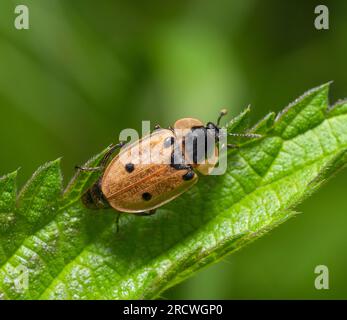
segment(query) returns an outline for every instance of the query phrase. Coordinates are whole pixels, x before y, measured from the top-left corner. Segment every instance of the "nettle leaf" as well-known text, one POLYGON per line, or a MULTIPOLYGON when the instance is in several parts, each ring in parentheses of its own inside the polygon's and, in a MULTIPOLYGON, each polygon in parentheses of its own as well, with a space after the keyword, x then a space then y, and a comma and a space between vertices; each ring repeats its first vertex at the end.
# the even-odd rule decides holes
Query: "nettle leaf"
MULTIPOLYGON (((48 163, 37 171, 16 198, 15 172, 0 179, 0 296, 4 299, 149 299, 159 297, 163 291, 190 276, 205 265, 213 263, 261 236, 294 215, 293 207, 314 191, 324 182, 347 163, 347 102, 341 101, 329 109, 327 101, 329 85, 325 84, 310 91, 294 102, 276 117, 272 112, 249 131, 264 133, 264 137, 243 145, 239 150, 229 152, 227 172, 221 176, 202 177, 197 185, 188 192, 163 207, 154 216, 140 217, 121 213, 119 232, 116 223, 118 214, 111 210, 90 211, 83 207, 80 200, 81 193, 98 177, 94 174, 84 172, 77 174, 63 193, 59 160, 48 163)), ((106 150, 86 164, 92 166, 97 164, 106 150)), ((234 124, 234 130, 249 111, 245 111, 234 124)))
POLYGON ((249 106, 238 115, 226 124, 226 128, 228 133, 239 133, 244 131, 247 126, 248 128, 249 122, 249 118, 251 110, 251 107, 249 106))
POLYGON ((265 134, 270 131, 273 127, 275 122, 276 114, 275 112, 271 112, 268 114, 256 124, 253 128, 249 130, 252 133, 261 134, 265 134))

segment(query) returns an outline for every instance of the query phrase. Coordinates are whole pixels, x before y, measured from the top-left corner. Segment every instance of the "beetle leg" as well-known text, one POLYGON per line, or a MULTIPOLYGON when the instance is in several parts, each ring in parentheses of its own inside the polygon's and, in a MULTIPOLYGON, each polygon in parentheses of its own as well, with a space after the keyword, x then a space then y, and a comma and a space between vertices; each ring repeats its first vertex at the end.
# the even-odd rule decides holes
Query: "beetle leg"
POLYGON ((104 168, 100 166, 96 167, 89 167, 75 166, 76 171, 77 170, 84 171, 91 171, 89 172, 96 171, 100 171, 104 168))
POLYGON ((227 144, 227 147, 231 149, 237 149, 241 146, 234 144, 227 144))
POLYGON ((113 145, 112 143, 109 147, 109 149, 103 157, 100 163, 101 168, 102 167, 105 167, 108 161, 113 154, 116 150, 122 147, 127 143, 123 141, 122 141, 117 144, 113 145))
POLYGON ((111 144, 109 147, 109 149, 105 154, 101 160, 99 166, 95 167, 89 167, 75 166, 75 169, 82 171, 102 171, 105 167, 108 161, 114 152, 118 149, 125 145, 125 142, 119 142, 119 143, 115 145, 111 144))
POLYGON ((119 231, 119 225, 121 213, 119 213, 116 218, 116 233, 120 232, 119 231))

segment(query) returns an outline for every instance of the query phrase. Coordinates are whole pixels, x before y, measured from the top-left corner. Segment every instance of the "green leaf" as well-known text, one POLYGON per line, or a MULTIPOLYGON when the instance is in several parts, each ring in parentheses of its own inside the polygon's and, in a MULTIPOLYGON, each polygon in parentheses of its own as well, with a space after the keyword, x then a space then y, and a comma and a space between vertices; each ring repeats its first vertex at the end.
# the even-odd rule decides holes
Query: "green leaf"
MULTIPOLYGON (((80 199, 82 193, 97 177, 94 173, 78 173, 71 182, 63 194, 62 190, 59 160, 41 167, 20 193, 16 201, 15 172, 0 179, 0 297, 6 299, 105 299, 156 298, 165 290, 181 281, 206 265, 214 263, 226 255, 253 241, 296 214, 292 209, 347 163, 347 107, 344 101, 329 109, 327 104, 329 84, 325 84, 310 91, 290 105, 274 119, 272 112, 250 130, 265 133, 263 138, 252 141, 238 150, 229 153, 227 171, 224 175, 201 177, 199 183, 188 192, 163 207, 154 216, 140 217, 122 213, 117 233, 117 212, 110 210, 90 211, 82 206, 80 199), (28 271, 28 285, 18 286, 19 270, 28 271)), ((96 165, 106 150, 87 164, 96 165)))
POLYGON ((239 133, 244 131, 245 129, 249 124, 249 119, 251 108, 249 105, 245 110, 242 111, 239 115, 234 118, 226 125, 227 131, 229 133, 239 133))
POLYGON ((268 114, 262 119, 251 129, 250 130, 251 133, 264 134, 265 134, 271 130, 272 129, 275 122, 276 114, 273 112, 271 112, 268 114))

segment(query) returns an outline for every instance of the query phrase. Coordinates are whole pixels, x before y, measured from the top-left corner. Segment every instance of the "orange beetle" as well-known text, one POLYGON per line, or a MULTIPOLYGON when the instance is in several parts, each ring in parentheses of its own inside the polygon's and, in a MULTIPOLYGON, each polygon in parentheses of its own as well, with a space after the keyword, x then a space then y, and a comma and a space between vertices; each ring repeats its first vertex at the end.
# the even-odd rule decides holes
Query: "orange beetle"
MULTIPOLYGON (((168 129, 157 127, 153 132, 139 140, 129 145, 122 142, 116 145, 112 145, 101 161, 100 166, 93 168, 75 167, 80 170, 102 172, 98 181, 83 194, 82 199, 85 206, 92 209, 113 208, 118 211, 140 215, 146 215, 153 214, 157 208, 174 199, 193 186, 198 180, 197 172, 206 175, 214 168, 218 161, 218 149, 215 145, 212 149, 203 154, 204 159, 198 159, 196 148, 196 144, 192 143, 187 147, 187 140, 193 141, 199 134, 205 140, 212 129, 214 141, 220 141, 219 126, 221 118, 228 112, 223 109, 220 113, 216 124, 210 122, 205 126, 200 120, 192 118, 184 118, 176 121, 174 125, 168 129), (120 152, 111 160, 112 155, 121 148, 120 152), (153 158, 152 150, 158 149, 153 158), (176 161, 178 156, 179 160, 185 161, 176 161)), ((239 136, 254 138, 260 136, 253 134, 232 134, 239 136)), ((227 147, 237 147, 228 143, 227 147)))

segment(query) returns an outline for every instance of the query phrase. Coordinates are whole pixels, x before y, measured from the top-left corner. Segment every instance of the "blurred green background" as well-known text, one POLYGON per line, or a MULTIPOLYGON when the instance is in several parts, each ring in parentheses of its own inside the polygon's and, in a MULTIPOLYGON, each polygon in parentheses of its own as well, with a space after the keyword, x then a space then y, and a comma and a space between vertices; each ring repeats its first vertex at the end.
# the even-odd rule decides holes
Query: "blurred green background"
MULTIPOLYGON (((347 96, 347 1, 252 0, 224 1, 183 0, 169 1, 133 1, 103 0, 98 1, 66 0, 0 0, 0 143, 1 147, 0 170, 1 175, 21 167, 20 180, 21 185, 27 180, 37 167, 47 161, 63 156, 63 170, 66 183, 71 175, 75 164, 80 164, 115 140, 122 128, 141 129, 141 119, 167 126, 179 117, 194 116, 206 121, 214 120, 220 107, 228 107, 233 116, 249 104, 253 105, 254 122, 269 111, 278 111, 309 88, 334 79, 330 101, 347 96), (14 9, 17 4, 26 4, 30 11, 30 30, 17 31, 14 27, 14 9), (319 31, 314 28, 314 7, 319 4, 326 4, 330 10, 330 29, 319 31)), ((281 226, 267 236, 164 293, 162 298, 217 298, 221 299, 250 298, 347 298, 347 241, 346 237, 347 219, 347 171, 338 176, 298 208, 302 214, 281 226), (330 290, 314 290, 314 267, 319 264, 328 265, 330 272, 330 290)))

